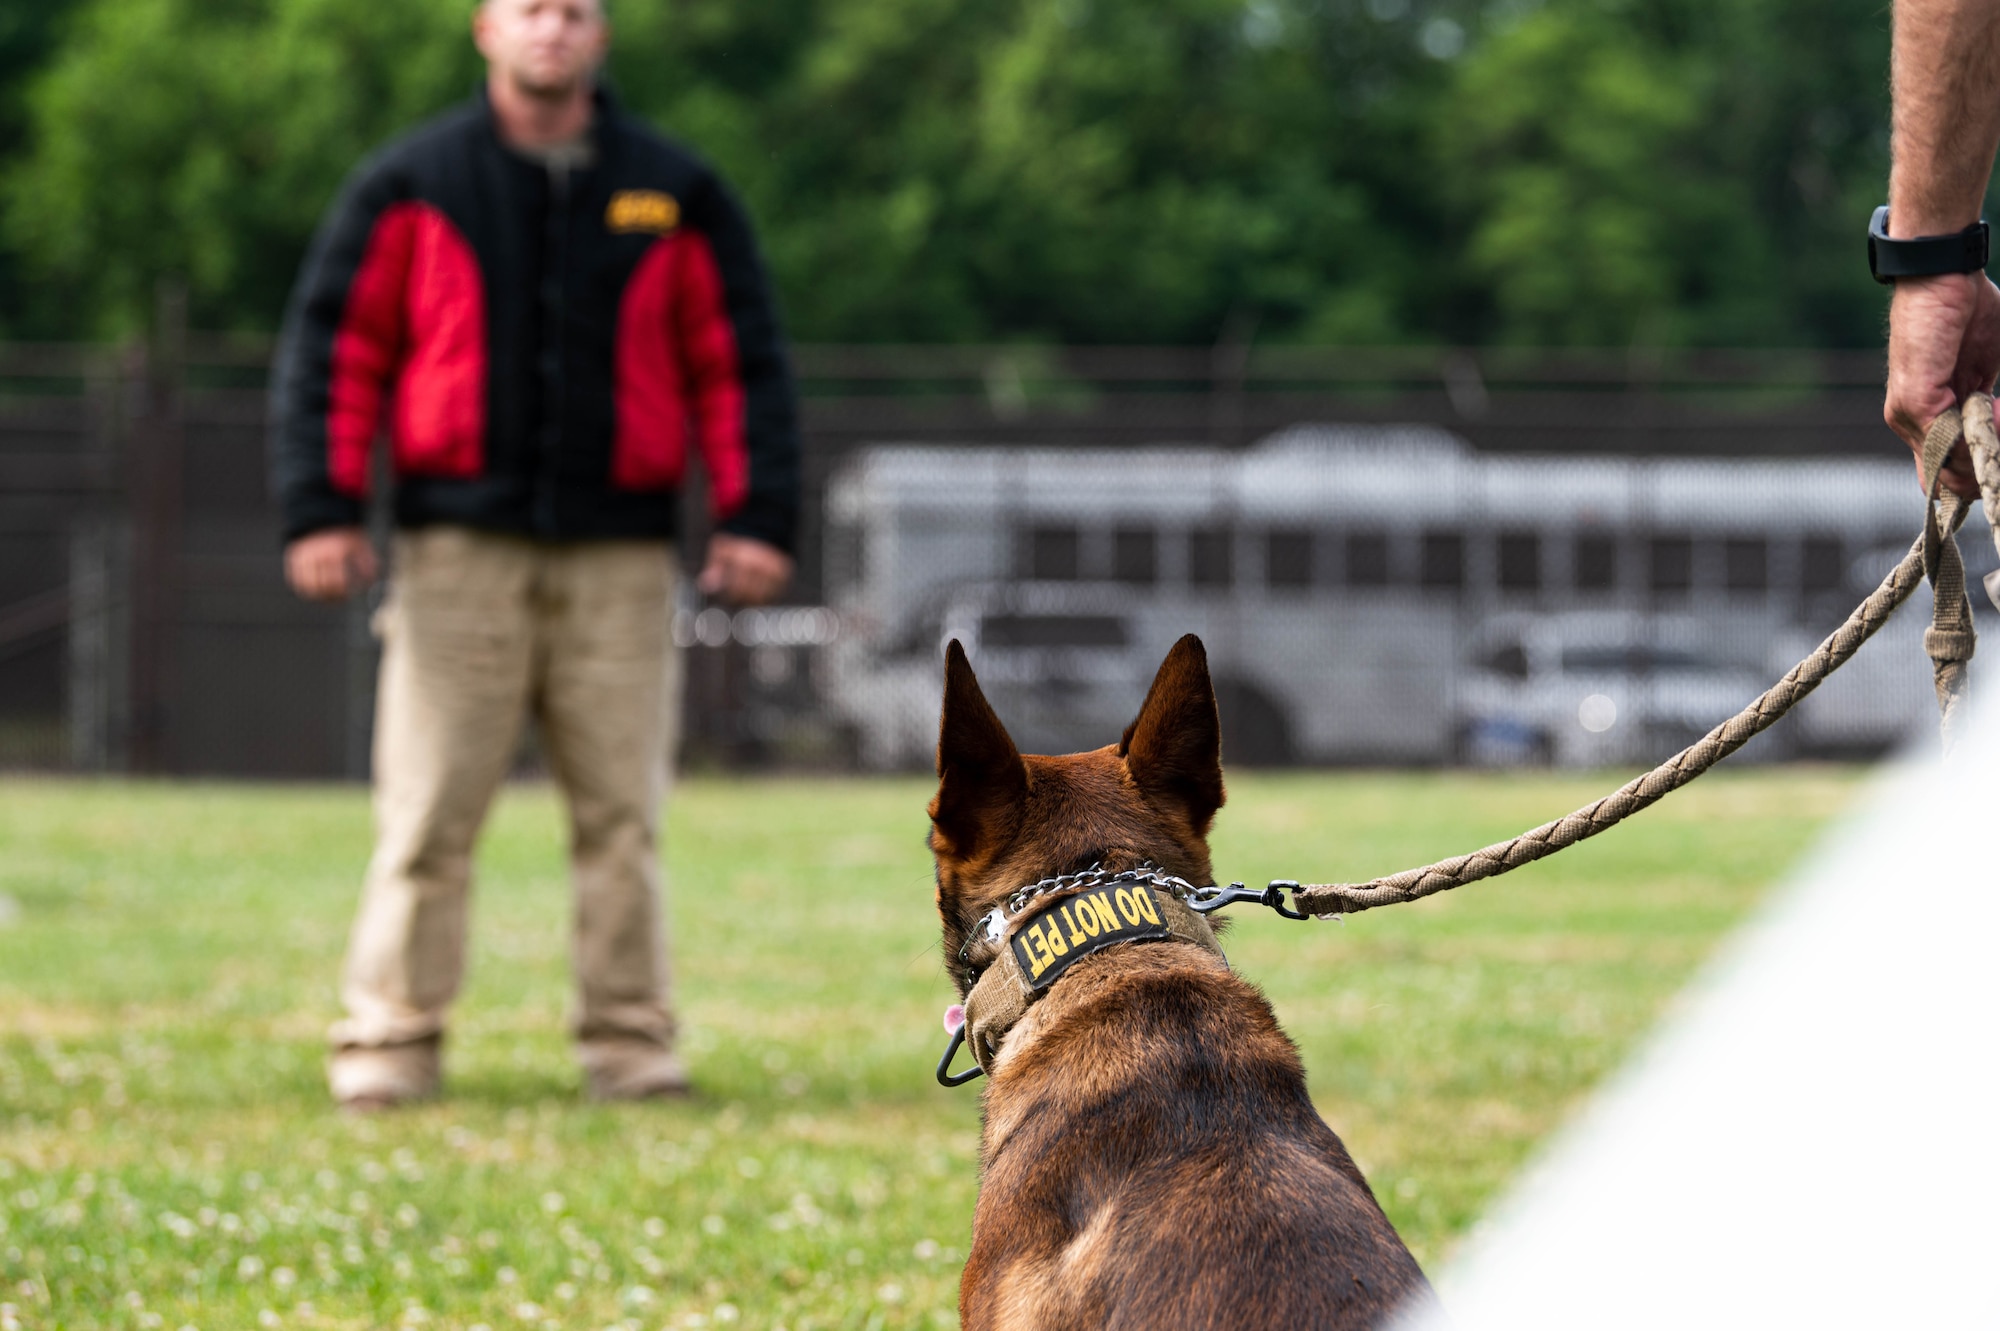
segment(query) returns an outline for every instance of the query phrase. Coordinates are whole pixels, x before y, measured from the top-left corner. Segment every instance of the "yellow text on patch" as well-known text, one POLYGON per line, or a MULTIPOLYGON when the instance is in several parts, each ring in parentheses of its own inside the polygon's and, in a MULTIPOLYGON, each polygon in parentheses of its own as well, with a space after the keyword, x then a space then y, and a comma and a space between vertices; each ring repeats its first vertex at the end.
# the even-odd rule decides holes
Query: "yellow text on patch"
POLYGON ((665 234, 679 226, 681 214, 680 205, 672 195, 654 190, 624 190, 613 194, 606 211, 606 228, 616 234, 665 234))

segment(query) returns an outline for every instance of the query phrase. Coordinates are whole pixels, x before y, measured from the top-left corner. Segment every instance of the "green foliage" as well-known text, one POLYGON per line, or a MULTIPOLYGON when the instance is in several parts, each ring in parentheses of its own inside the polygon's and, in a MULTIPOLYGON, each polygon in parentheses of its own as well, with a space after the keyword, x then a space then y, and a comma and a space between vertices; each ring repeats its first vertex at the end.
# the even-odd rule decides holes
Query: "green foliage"
POLYGON ((1413 248, 1376 210, 1365 180, 1390 175, 1415 139, 1390 113, 1415 85, 1441 77, 1408 41, 1370 18, 1336 17, 1317 6, 1211 0, 1032 0, 977 6, 954 0, 804 0, 766 7, 702 0, 672 6, 635 0, 620 5, 616 80, 634 105, 716 157, 755 204, 795 328, 802 337, 861 340, 1016 338, 1081 341, 1210 342, 1233 313, 1277 330, 1373 340, 1403 336, 1393 255, 1413 248), (1368 69, 1377 80, 1381 133, 1343 133, 1345 83, 1368 69))
MULTIPOLYGON (((29 109, 25 92, 37 72, 50 60, 63 22, 75 5, 73 0, 0 0, 0 172, 6 163, 19 158, 31 143, 29 109)), ((21 270, 21 255, 0 243, 0 336, 17 335, 34 327, 27 314, 32 294, 21 270)))
MULTIPOLYGON (((806 339, 1206 343, 1231 326, 1268 340, 1863 345, 1879 337, 1880 297, 1856 259, 1855 235, 1884 182, 1886 12, 1872 0, 1117 0, 617 0, 613 78, 633 107, 715 159, 753 204, 796 335, 806 339)), ((465 33, 469 0, 357 5, 339 0, 73 0, 68 23, 22 18, 25 0, 0 0, 0 66, 43 69, 25 98, 26 138, 12 138, 0 98, 0 176, 7 243, 68 332, 113 333, 142 323, 158 276, 185 275, 203 324, 270 328, 318 211, 369 146, 468 93, 479 73, 465 33)))
POLYGON ((1678 307, 1679 243, 1693 217, 1728 210, 1689 182, 1674 150, 1701 113, 1699 75, 1604 15, 1543 12, 1496 41, 1470 63, 1460 81, 1443 156, 1477 216, 1466 256, 1474 274, 1488 283, 1504 335, 1522 341, 1563 344, 1614 341, 1645 321, 1665 319, 1678 307))
POLYGON ((1490 331, 1504 340, 1549 344, 1763 344, 1864 343, 1876 337, 1880 300, 1856 260, 1861 222, 1885 188, 1883 79, 1886 57, 1885 14, 1871 2, 1807 8, 1790 0, 1640 0, 1636 3, 1575 3, 1541 9, 1495 35, 1464 63, 1437 140, 1459 213, 1470 227, 1466 275, 1491 305, 1490 331))
POLYGON ((145 320, 157 278, 173 273, 188 280, 197 321, 264 328, 274 324, 313 224, 345 173, 376 143, 473 86, 476 65, 464 38, 466 10, 457 0, 358 6, 338 0, 100 0, 80 13, 61 57, 31 95, 38 140, 31 160, 6 180, 12 237, 85 321, 82 333, 124 333, 145 320))

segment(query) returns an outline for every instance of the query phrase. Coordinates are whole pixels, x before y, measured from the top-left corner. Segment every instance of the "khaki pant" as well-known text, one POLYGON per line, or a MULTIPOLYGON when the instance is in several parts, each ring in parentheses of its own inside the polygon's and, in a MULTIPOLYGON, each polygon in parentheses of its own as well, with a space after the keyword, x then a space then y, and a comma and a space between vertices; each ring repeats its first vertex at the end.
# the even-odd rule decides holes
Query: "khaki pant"
POLYGON ((515 755, 524 715, 535 715, 548 760, 568 803, 575 904, 576 1033, 588 1060, 592 1045, 668 1049, 673 1037, 656 842, 679 691, 679 657, 669 630, 677 567, 671 547, 659 541, 547 544, 449 526, 398 534, 390 593, 379 620, 383 646, 374 740, 376 844, 344 969, 342 995, 348 1014, 331 1032, 336 1049, 364 1049, 425 1040, 440 1033, 463 972, 471 857, 483 818, 515 755))

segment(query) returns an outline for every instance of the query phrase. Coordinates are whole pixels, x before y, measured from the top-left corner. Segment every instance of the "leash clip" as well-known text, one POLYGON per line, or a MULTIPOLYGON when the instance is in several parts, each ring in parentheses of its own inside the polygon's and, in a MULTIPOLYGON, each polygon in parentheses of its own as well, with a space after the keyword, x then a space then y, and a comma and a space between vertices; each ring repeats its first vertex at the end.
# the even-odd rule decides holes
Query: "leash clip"
POLYGON ((967 1024, 962 1022, 953 1031, 947 1046, 937 1065, 936 1078, 940 1085, 949 1088, 955 1088, 966 1084, 984 1074, 984 1069, 976 1063, 964 1073, 954 1074, 950 1072, 950 1066, 960 1048, 965 1043, 967 1024))
POLYGON ((1268 907, 1284 918, 1303 921, 1313 917, 1287 904, 1284 895, 1286 889, 1297 893, 1301 884, 1291 880, 1272 880, 1265 889, 1258 891, 1249 890, 1241 881, 1224 888, 1209 889, 1209 894, 1188 897, 1186 903, 1193 912, 1206 915, 1231 904, 1250 902, 1268 907))

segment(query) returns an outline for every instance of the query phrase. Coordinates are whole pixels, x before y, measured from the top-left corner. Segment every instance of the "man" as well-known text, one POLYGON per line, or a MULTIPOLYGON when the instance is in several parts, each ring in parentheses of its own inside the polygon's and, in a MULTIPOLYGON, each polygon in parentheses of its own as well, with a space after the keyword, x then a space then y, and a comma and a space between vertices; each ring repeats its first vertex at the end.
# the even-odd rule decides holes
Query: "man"
POLYGON ((670 625, 678 487, 690 445, 702 453, 717 528, 697 585, 740 604, 770 601, 788 582, 798 499, 798 446, 791 381, 765 276, 742 210, 708 167, 624 114, 595 83, 610 36, 599 0, 483 0, 471 26, 489 73, 482 96, 392 144, 356 172, 315 238, 289 309, 274 381, 273 472, 284 520, 286 577, 301 597, 338 601, 376 578, 376 559, 362 526, 377 432, 389 435, 397 523, 374 739, 377 840, 342 979, 347 1018, 334 1027, 330 1088, 344 1106, 376 1109, 436 1093, 446 1009, 460 983, 471 850, 484 815, 515 754, 523 711, 531 710, 568 805, 574 883, 579 1055, 593 1096, 628 1099, 684 1092, 687 1076, 674 1051, 655 844, 678 689, 670 625))
MULTIPOLYGON (((1876 247, 1888 255, 1899 241, 1957 238, 1977 226, 2000 136, 2000 0, 1897 0, 1894 11, 1892 166, 1885 233, 1893 245, 1876 247)), ((1975 391, 1990 391, 2000 373, 2000 292, 1984 273, 1984 236, 1955 256, 1949 243, 1910 252, 1916 275, 1897 276, 1891 304, 1885 419, 1918 454, 1930 421, 1975 391)), ((1942 481, 1956 493, 1976 499, 1977 483, 1962 444, 1946 465, 1942 481)))

